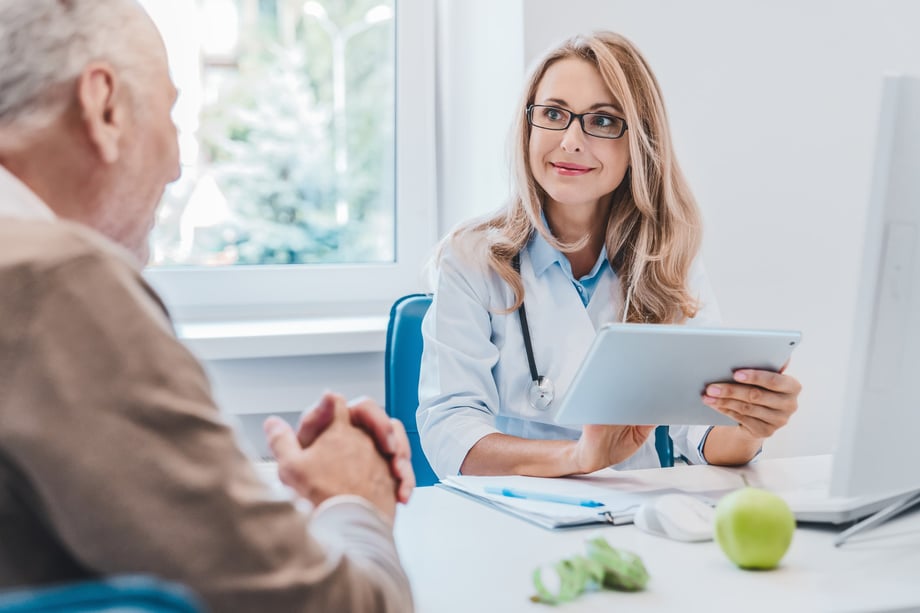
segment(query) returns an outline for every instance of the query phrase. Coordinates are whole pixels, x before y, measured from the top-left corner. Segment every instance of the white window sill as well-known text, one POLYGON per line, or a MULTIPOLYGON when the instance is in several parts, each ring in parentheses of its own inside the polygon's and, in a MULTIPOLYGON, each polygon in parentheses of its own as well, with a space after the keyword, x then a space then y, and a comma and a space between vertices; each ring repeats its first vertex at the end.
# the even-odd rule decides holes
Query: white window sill
POLYGON ((175 324, 177 335, 200 360, 218 360, 381 352, 385 351, 385 338, 388 318, 381 317, 353 317, 184 323, 175 324))

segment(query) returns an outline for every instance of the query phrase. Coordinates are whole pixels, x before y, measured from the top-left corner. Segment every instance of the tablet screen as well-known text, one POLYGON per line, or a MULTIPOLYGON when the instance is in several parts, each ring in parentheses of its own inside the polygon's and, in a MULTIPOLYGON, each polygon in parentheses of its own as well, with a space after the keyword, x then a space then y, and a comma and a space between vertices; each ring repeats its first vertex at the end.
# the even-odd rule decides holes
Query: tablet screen
POLYGON ((567 425, 599 424, 648 425, 735 425, 734 421, 702 403, 702 394, 707 384, 731 380, 734 371, 743 368, 780 371, 801 339, 801 333, 796 331, 714 328, 648 324, 610 324, 601 328, 570 386, 563 396, 555 419, 556 423, 567 425))

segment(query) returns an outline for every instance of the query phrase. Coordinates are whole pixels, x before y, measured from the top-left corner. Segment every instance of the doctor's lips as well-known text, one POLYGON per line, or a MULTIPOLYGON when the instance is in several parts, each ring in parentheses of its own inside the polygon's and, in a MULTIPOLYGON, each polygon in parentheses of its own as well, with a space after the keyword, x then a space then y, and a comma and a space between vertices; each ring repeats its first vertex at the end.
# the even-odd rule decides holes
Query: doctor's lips
POLYGON ((593 168, 577 164, 564 162, 551 162, 551 164, 558 173, 565 176, 576 176, 585 174, 591 171, 593 168))

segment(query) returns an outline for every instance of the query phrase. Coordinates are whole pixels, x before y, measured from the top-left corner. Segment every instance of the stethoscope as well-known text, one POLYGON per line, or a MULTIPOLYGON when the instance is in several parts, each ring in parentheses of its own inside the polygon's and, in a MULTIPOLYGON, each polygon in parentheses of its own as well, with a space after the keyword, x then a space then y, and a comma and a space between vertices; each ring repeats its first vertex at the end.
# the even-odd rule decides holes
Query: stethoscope
MULTIPOLYGON (((555 394, 555 387, 553 382, 547 377, 540 375, 537 370, 527 318, 525 305, 523 300, 517 310, 531 377, 531 383, 528 390, 528 400, 531 407, 537 410, 546 410, 554 400, 555 394)), ((623 321, 625 324, 631 298, 632 286, 629 286, 627 293, 623 317, 623 321)), ((520 254, 518 253, 510 260, 514 269, 520 276, 520 254)))
MULTIPOLYGON (((555 394, 555 388, 553 383, 549 378, 538 374, 531 339, 524 302, 523 301, 517 310, 518 314, 531 377, 531 382, 528 392, 528 399, 531 406, 538 410, 546 410, 553 401, 555 394)), ((520 275, 520 254, 516 254, 512 259, 512 265, 515 271, 520 275)))

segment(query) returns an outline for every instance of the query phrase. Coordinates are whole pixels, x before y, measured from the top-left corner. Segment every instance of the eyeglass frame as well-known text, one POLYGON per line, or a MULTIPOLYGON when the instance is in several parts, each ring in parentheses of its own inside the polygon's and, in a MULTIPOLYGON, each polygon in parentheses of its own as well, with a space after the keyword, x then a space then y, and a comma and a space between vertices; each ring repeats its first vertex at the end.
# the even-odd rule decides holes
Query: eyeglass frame
POLYGON ((628 125, 625 119, 609 113, 595 111, 578 114, 559 106, 530 104, 526 109, 526 117, 529 125, 536 128, 554 131, 563 131, 568 130, 574 120, 578 119, 583 133, 589 136, 609 140, 613 140, 622 138, 628 129, 628 125), (623 127, 621 131, 617 136, 602 136, 588 132, 585 126, 584 118, 590 115, 600 115, 621 120, 623 127), (564 127, 554 128, 545 127, 534 123, 532 116, 534 108, 549 108, 558 110, 569 114, 569 119, 564 127))

